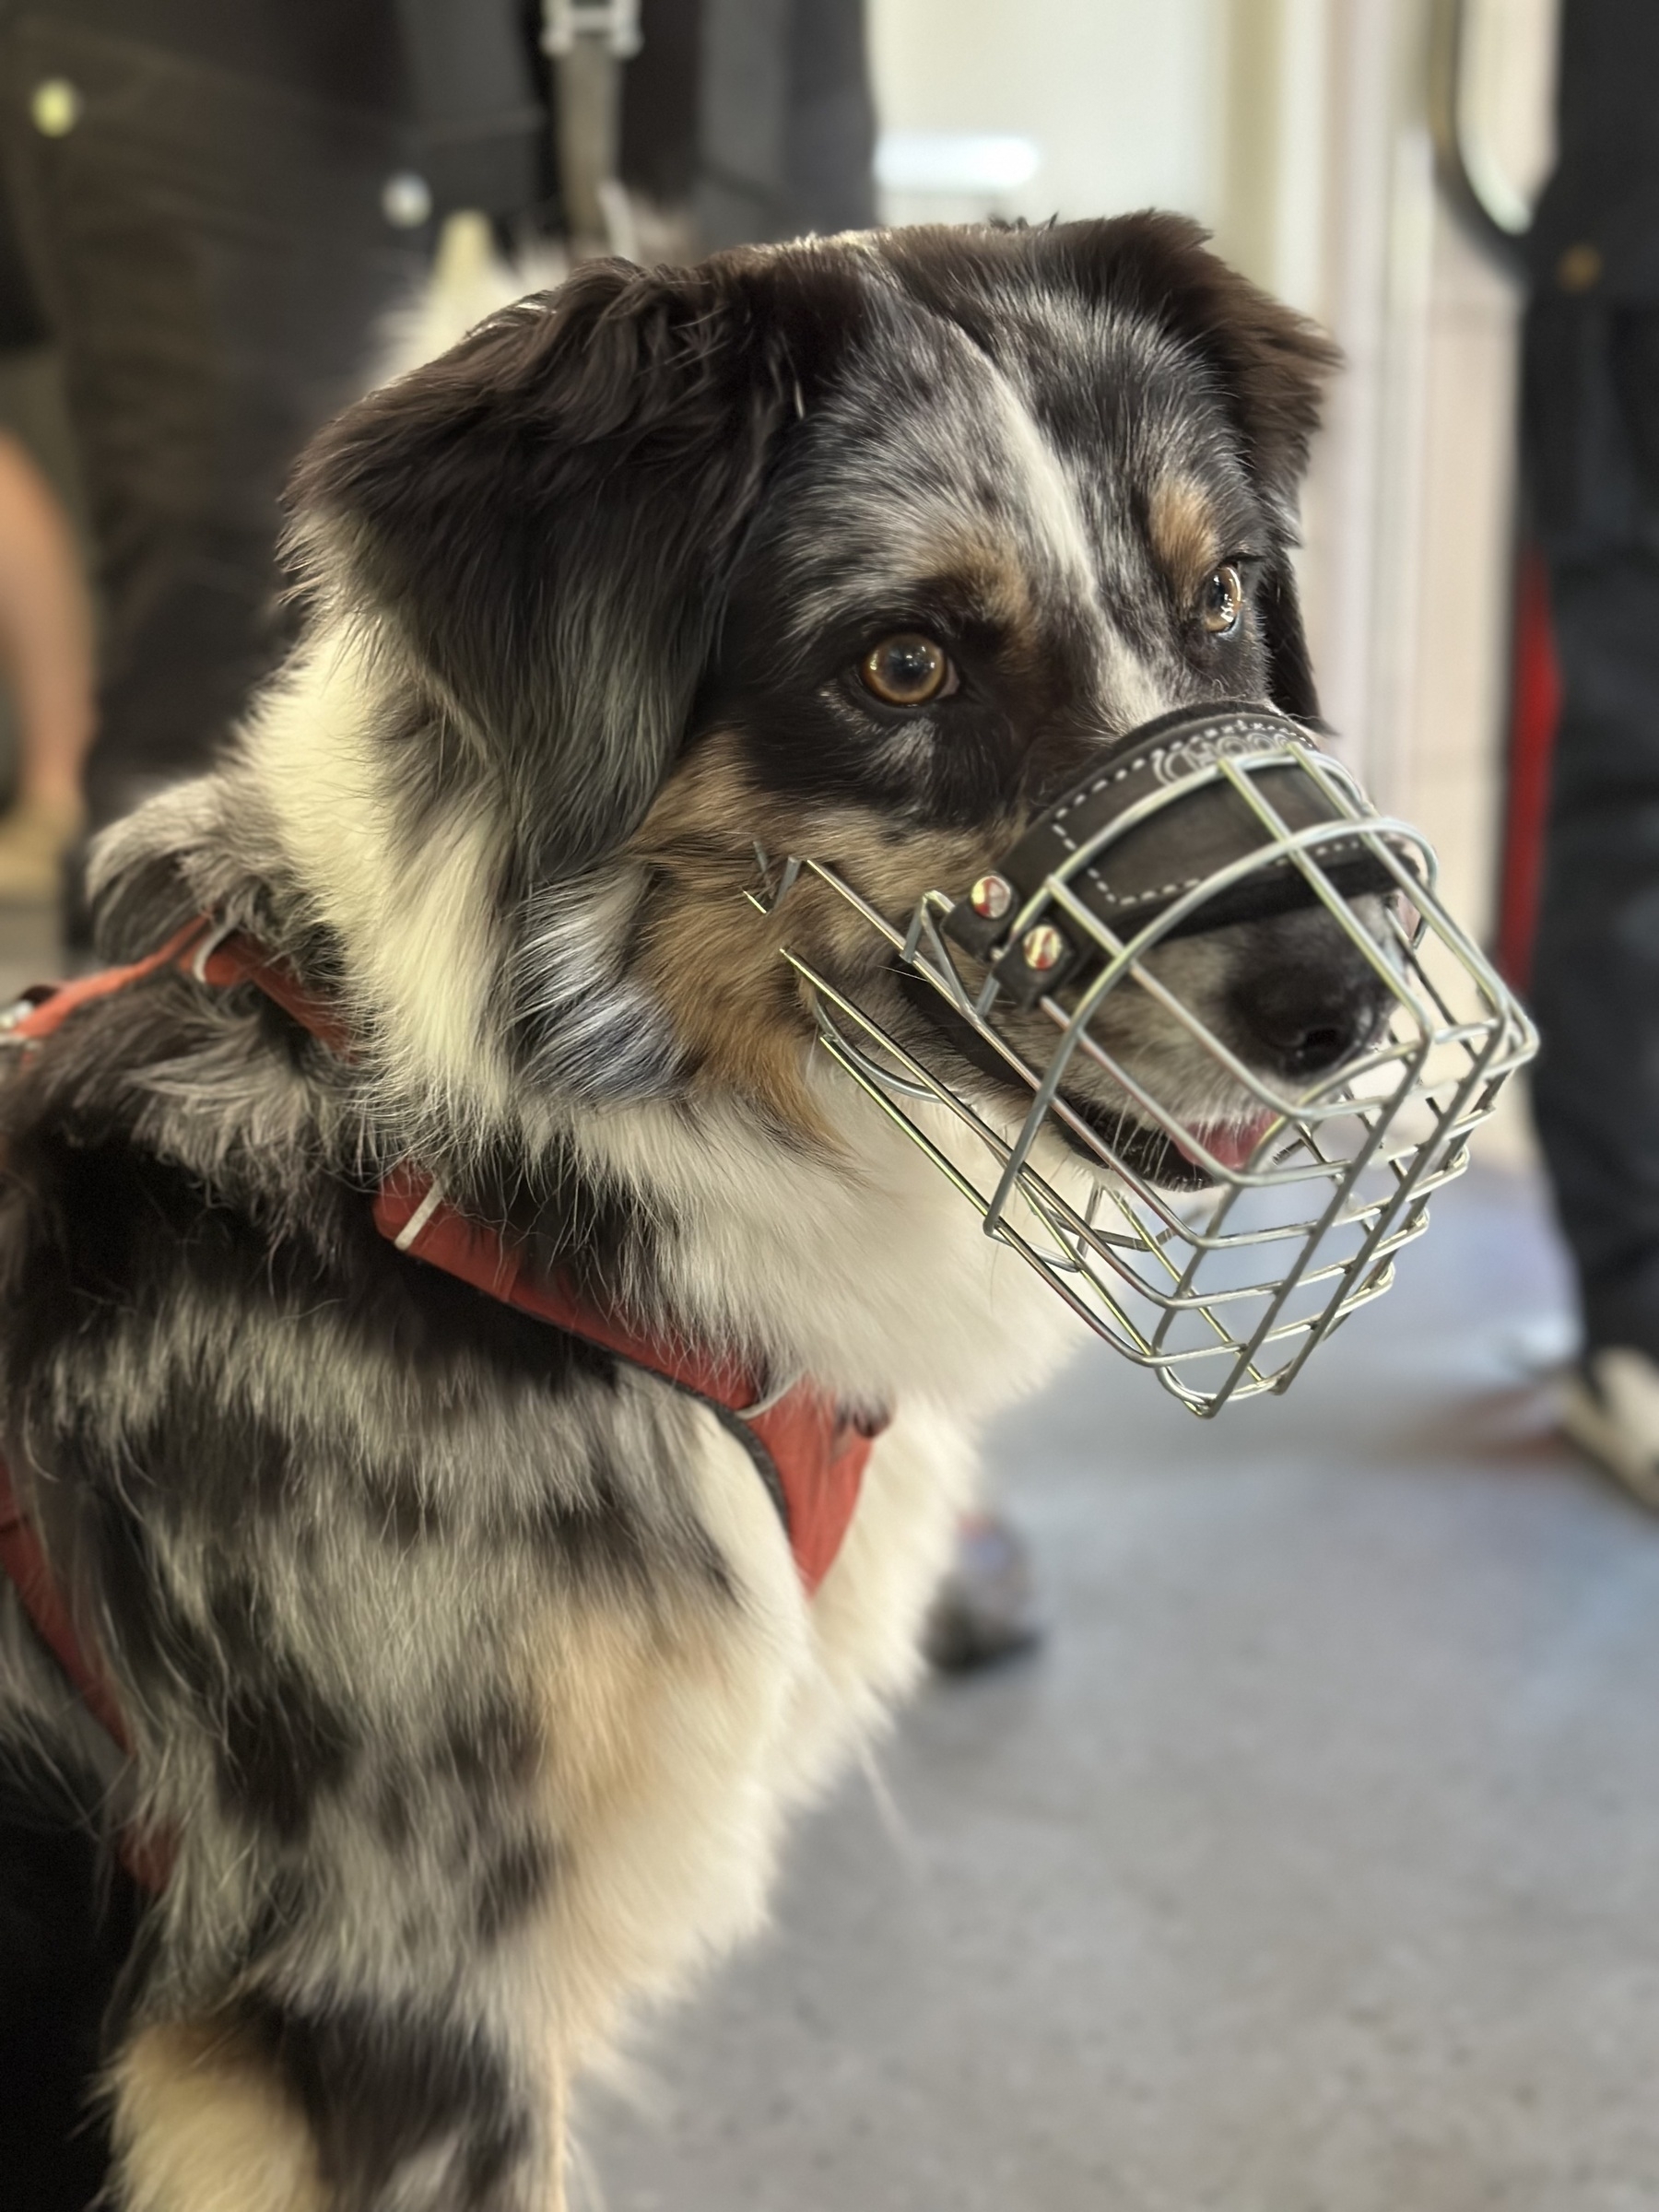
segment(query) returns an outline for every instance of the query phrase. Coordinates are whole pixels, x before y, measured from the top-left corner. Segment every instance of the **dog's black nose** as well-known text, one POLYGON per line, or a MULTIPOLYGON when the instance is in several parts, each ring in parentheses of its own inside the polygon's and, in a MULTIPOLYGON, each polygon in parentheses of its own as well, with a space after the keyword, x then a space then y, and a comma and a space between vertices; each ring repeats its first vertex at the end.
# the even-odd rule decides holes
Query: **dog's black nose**
POLYGON ((1292 1077, 1315 1077, 1340 1066, 1365 1048, 1377 1032, 1388 996, 1387 986, 1364 952, 1327 912, 1290 914, 1251 926, 1245 933, 1244 959, 1228 994, 1246 1056, 1292 1077))

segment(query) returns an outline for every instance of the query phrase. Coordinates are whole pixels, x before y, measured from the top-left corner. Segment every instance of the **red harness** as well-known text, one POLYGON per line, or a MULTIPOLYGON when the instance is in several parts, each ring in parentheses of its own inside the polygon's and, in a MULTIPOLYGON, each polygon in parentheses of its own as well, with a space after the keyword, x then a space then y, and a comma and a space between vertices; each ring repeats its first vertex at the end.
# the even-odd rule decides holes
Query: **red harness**
MULTIPOLYGON (((372 1203, 374 1225, 398 1250, 671 1383, 707 1406, 746 1447, 782 1519, 804 1589, 813 1594, 837 1558, 857 1503, 872 1442, 888 1423, 850 1410, 807 1380, 769 1397, 765 1384, 735 1359, 641 1332, 624 1320, 584 1302, 559 1279, 537 1279, 500 1234, 469 1219, 447 1202, 432 1178, 407 1165, 391 1172, 372 1203)), ((84 1004, 113 994, 170 966, 216 989, 252 983, 333 1051, 348 1057, 352 1041, 336 1015, 249 939, 196 920, 147 959, 53 987, 6 1026, 4 1041, 37 1046, 84 1004)), ((94 1715, 124 1753, 130 1746, 120 1708, 101 1666, 80 1638, 37 1537, 17 1497, 9 1470, 0 1458, 0 1565, 17 1588, 30 1618, 94 1715)), ((150 1888, 160 1882, 153 1864, 127 1860, 150 1888)))

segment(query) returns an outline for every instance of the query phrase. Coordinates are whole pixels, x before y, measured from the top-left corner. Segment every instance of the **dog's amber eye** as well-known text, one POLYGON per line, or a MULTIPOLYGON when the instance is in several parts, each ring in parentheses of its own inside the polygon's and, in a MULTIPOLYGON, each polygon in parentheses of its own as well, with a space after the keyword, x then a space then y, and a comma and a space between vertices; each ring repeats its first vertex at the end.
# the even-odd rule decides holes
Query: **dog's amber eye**
POLYGON ((1217 638, 1231 633, 1237 627, 1242 612, 1243 588, 1239 571, 1230 564, 1224 564, 1212 574, 1205 586, 1201 607, 1201 620, 1206 630, 1217 638))
POLYGON ((884 639, 864 657, 859 669, 861 681, 871 693, 890 705, 912 707, 925 703, 956 688, 956 673, 947 654, 935 641, 920 633, 906 632, 884 639))

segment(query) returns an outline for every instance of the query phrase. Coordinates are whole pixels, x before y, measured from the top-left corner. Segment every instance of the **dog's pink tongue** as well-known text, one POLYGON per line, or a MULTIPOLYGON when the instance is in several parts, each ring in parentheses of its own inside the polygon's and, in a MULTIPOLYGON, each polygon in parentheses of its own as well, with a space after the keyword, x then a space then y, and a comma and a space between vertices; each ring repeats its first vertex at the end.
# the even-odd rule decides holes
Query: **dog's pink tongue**
POLYGON ((1204 1166, 1212 1162, 1230 1171, 1245 1168, 1275 1116, 1264 1112, 1248 1122, 1193 1129, 1190 1142, 1177 1135, 1174 1140, 1179 1150, 1195 1165, 1204 1166), (1200 1145, 1208 1158, 1206 1161, 1196 1147, 1200 1145))

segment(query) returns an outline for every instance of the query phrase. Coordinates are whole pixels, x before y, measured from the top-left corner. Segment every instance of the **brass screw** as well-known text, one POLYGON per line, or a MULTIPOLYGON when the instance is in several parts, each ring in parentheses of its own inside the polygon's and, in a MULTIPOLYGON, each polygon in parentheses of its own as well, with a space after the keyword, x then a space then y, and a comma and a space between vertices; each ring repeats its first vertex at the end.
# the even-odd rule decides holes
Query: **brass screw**
POLYGON ((1009 911, 1013 899, 1012 888, 1000 876, 989 874, 978 879, 971 888, 970 902, 975 913, 982 919, 1000 920, 1009 911))
POLYGON ((1034 971, 1044 972, 1059 965, 1067 951, 1066 942, 1056 927, 1043 923, 1028 931, 1021 942, 1021 949, 1027 966, 1034 971))
POLYGON ((1564 290, 1575 293, 1587 291, 1595 286, 1603 274, 1604 263, 1602 253, 1592 241, 1580 241, 1567 248, 1559 258, 1556 272, 1559 285, 1564 290))

